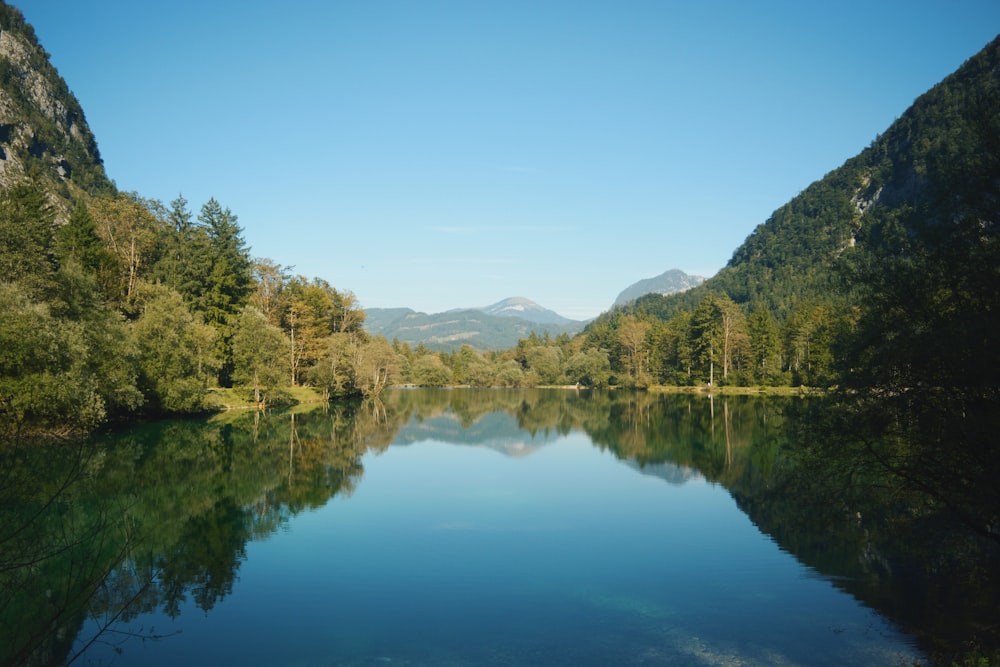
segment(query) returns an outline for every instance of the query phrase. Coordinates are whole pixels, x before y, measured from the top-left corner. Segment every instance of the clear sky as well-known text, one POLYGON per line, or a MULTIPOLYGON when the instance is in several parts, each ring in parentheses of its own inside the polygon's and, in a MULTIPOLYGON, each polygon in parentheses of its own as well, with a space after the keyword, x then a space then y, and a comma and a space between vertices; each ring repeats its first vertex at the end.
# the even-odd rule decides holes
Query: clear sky
POLYGON ((237 215, 252 253, 355 293, 364 307, 409 307, 426 312, 487 305, 510 296, 525 296, 570 318, 597 316, 629 284, 673 268, 708 277, 720 269, 755 227, 802 189, 862 150, 918 97, 990 42, 1000 30, 998 0, 678 1, 438 0, 183 0, 168 2, 125 0, 8 0, 21 9, 86 113, 109 174, 120 188, 168 203, 182 193, 195 213, 212 196, 237 215))

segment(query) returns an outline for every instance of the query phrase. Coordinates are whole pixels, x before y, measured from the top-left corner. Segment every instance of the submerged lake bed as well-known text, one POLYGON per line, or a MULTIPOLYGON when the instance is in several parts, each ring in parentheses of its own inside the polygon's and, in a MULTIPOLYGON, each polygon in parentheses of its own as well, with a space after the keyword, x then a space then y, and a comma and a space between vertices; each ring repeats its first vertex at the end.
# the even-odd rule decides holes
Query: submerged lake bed
POLYGON ((120 551, 106 546, 125 534, 119 524, 101 523, 109 533, 92 551, 102 578, 96 594, 67 605, 48 627, 44 608, 28 610, 33 586, 77 591, 73 567, 54 568, 12 598, 3 615, 37 619, 7 632, 12 645, 47 627, 72 641, 41 640, 26 655, 49 656, 54 665, 79 653, 84 664, 405 665, 667 665, 899 665, 924 660, 925 650, 906 626, 866 601, 865 580, 878 570, 833 531, 798 532, 784 545, 760 526, 774 519, 746 513, 763 502, 786 403, 796 398, 653 396, 621 392, 409 390, 388 393, 383 402, 299 413, 229 415, 221 420, 164 423, 104 436, 100 463, 91 461, 76 502, 88 496, 102 516, 123 515, 131 540, 120 551))

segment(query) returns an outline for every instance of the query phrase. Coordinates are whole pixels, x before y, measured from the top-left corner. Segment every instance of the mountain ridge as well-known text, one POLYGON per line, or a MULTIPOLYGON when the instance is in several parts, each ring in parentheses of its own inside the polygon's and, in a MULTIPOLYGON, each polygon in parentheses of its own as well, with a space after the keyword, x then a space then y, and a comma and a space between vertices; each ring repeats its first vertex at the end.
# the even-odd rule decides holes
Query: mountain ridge
POLYGON ((509 349, 517 345, 518 341, 531 335, 548 333, 553 336, 563 334, 572 335, 582 330, 587 322, 568 319, 524 297, 509 297, 488 306, 453 309, 437 313, 425 313, 406 308, 366 309, 365 330, 372 335, 381 335, 391 340, 396 339, 412 345, 424 345, 431 349, 450 350, 466 345, 485 350, 509 349))
POLYGON ((704 283, 707 278, 688 274, 678 269, 670 269, 655 277, 639 280, 623 290, 615 299, 613 306, 622 306, 647 294, 655 293, 664 296, 685 291, 704 283))
POLYGON ((543 307, 537 303, 524 297, 517 296, 504 299, 496 303, 478 309, 488 314, 503 317, 516 317, 540 324, 571 325, 578 323, 578 321, 567 318, 552 310, 543 307))

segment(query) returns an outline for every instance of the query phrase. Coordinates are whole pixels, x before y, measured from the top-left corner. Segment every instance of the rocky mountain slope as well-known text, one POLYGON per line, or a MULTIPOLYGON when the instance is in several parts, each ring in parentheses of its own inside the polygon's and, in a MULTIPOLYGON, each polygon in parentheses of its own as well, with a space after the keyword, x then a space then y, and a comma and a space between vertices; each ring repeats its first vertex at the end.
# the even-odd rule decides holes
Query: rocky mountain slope
POLYGON ((620 306, 635 300, 647 294, 658 294, 664 296, 685 291, 699 285, 705 281, 703 277, 689 275, 678 269, 671 269, 655 277, 637 281, 621 292, 615 300, 614 306, 620 306))
POLYGON ((87 124, 82 108, 41 47, 32 28, 17 8, 0 3, 0 186, 7 187, 30 177, 44 184, 59 219, 64 219, 72 201, 84 195, 113 190, 114 186, 106 176, 95 138, 87 124))

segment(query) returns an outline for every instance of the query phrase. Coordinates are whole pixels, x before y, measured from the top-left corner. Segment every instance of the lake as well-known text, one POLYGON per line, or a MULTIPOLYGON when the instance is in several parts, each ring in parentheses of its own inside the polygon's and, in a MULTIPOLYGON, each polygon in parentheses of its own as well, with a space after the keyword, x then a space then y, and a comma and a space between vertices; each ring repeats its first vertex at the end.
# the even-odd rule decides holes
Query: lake
POLYGON ((891 554, 879 553, 860 515, 833 527, 811 525, 804 500, 773 501, 768 492, 796 398, 676 396, 563 390, 394 390, 381 401, 275 413, 229 413, 212 419, 163 421, 104 433, 81 446, 25 447, 6 452, 0 580, 3 657, 6 661, 57 665, 77 655, 79 664, 152 665, 905 665, 925 658, 925 630, 907 609, 905 595, 888 595, 891 554))

